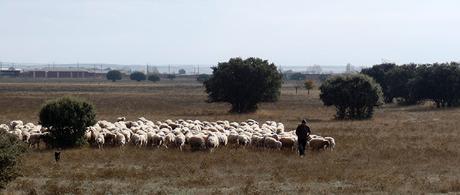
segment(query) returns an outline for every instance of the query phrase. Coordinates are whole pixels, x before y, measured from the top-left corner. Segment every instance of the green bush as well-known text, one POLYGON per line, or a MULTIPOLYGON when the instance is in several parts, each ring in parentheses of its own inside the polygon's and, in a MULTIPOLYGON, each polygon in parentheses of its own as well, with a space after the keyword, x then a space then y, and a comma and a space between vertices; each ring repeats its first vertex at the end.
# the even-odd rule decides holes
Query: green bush
POLYGON ((277 101, 279 97, 282 80, 282 75, 274 64, 259 58, 249 58, 244 60, 240 58, 233 58, 226 62, 219 63, 217 67, 213 67, 213 75, 206 81, 204 83, 208 97, 209 102, 229 102, 232 106, 231 112, 241 113, 255 111, 259 102, 277 101))
POLYGON ((122 75, 120 71, 116 70, 113 70, 109 71, 106 75, 107 79, 112 81, 114 82, 118 80, 121 80, 122 79, 122 75))
POLYGON ((146 80, 146 75, 144 73, 140 72, 133 72, 132 74, 131 72, 130 79, 133 80, 138 81, 138 82, 146 80))
POLYGON ((330 78, 323 83, 320 88, 321 91, 320 98, 326 106, 335 106, 337 111, 336 118, 339 119, 366 119, 372 117, 374 106, 382 104, 382 91, 380 86, 370 77, 362 74, 354 74, 350 75, 343 75, 330 78))
POLYGON ((173 80, 177 77, 176 76, 175 74, 170 74, 166 75, 167 78, 171 80, 173 80))
POLYGON ((306 77, 307 76, 299 72, 297 73, 295 73, 289 76, 289 80, 305 80, 306 77))
POLYGON ((211 75, 205 74, 200 74, 199 76, 198 74, 197 81, 203 83, 211 77, 211 75))
POLYGON ((24 143, 15 136, 4 131, 0 131, 0 189, 4 189, 6 187, 7 183, 13 180, 19 176, 19 171, 17 166, 18 160, 21 154, 25 153, 27 148, 24 143))
POLYGON ((45 138, 45 142, 52 147, 72 147, 81 145, 85 143, 83 137, 86 127, 94 125, 96 121, 96 114, 93 105, 83 100, 71 97, 65 97, 47 102, 42 108, 39 114, 39 124, 48 128, 50 133, 49 136, 45 138))
POLYGON ((148 78, 149 81, 156 82, 160 81, 160 79, 159 75, 155 74, 151 74, 153 75, 149 75, 148 78))

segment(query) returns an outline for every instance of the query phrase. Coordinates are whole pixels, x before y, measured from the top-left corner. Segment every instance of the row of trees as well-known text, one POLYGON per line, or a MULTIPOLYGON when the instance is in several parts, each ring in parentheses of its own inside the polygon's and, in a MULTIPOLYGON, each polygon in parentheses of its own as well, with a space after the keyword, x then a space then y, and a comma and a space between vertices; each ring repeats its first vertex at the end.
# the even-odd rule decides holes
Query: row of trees
MULTIPOLYGON (((136 71, 130 74, 130 80, 139 81, 137 82, 148 80, 154 82, 160 81, 161 79, 159 74, 154 74, 146 75, 145 73, 136 71)), ((108 72, 106 76, 108 80, 110 80, 114 82, 122 79, 122 74, 120 71, 116 70, 112 70, 108 72)), ((196 79, 197 81, 202 83, 211 77, 207 74, 199 74, 196 79)), ((166 77, 167 79, 172 80, 176 78, 176 74, 167 74, 166 77)), ((179 70, 179 74, 186 74, 182 72, 181 73, 182 68, 181 70, 179 70)))
POLYGON ((460 64, 453 62, 451 63, 421 64, 410 64, 398 66, 394 64, 384 64, 376 65, 371 68, 363 69, 362 73, 373 77, 382 87, 386 103, 392 102, 395 100, 402 104, 411 105, 426 100, 430 100, 436 103, 437 107, 447 107, 458 106, 460 103, 460 64))
MULTIPOLYGON (((130 74, 130 79, 138 82, 148 80, 154 82, 160 81, 160 76, 157 74, 152 74, 147 76, 145 73, 136 71, 130 74)), ((114 82, 122 79, 122 74, 120 71, 116 70, 112 70, 108 72, 106 76, 108 80, 110 80, 114 82)), ((176 77, 176 75, 172 74, 168 74, 166 77, 171 80, 175 79, 176 77)))

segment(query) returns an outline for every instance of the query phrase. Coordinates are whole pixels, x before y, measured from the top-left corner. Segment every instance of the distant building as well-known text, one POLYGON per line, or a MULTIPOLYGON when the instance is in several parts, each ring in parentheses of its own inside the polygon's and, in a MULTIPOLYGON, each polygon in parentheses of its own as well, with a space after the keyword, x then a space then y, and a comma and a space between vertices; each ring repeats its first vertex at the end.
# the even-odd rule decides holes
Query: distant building
POLYGON ((18 77, 20 75, 21 71, 21 69, 17 69, 12 67, 10 68, 1 68, 0 71, 0 77, 18 77))
POLYGON ((46 67, 48 68, 44 68, 35 70, 30 70, 26 72, 22 73, 24 77, 35 78, 100 78, 104 76, 108 72, 104 71, 96 70, 91 71, 87 69, 80 68, 64 67, 46 67))

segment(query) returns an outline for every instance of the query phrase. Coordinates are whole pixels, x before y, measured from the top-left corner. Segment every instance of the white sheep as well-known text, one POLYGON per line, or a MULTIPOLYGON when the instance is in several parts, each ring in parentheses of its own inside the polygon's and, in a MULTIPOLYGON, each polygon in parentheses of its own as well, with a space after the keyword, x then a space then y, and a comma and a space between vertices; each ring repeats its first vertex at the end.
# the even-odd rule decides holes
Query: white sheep
POLYGON ((175 136, 174 142, 175 146, 181 150, 182 152, 182 149, 185 143, 185 136, 182 134, 178 134, 180 135, 175 136))
POLYGON ((165 136, 164 145, 166 148, 175 146, 175 135, 173 133, 169 133, 165 136))
POLYGON ((266 148, 273 149, 279 149, 277 150, 281 149, 282 145, 282 143, 274 138, 272 137, 268 137, 268 136, 264 138, 264 144, 266 148))
POLYGON ((14 129, 18 126, 23 126, 23 122, 20 120, 14 120, 10 122, 10 125, 11 129, 14 129))
POLYGON ((244 146, 245 146, 249 145, 251 140, 250 139, 247 135, 239 135, 238 138, 238 144, 244 146))
POLYGON ((293 151, 296 147, 296 138, 294 137, 282 137, 278 140, 282 143, 282 147, 285 148, 293 149, 293 151))
POLYGON ((124 147, 126 143, 126 138, 122 133, 118 132, 114 135, 116 136, 115 139, 115 144, 121 147, 124 147))
POLYGON ((155 147, 159 148, 159 147, 163 145, 165 139, 162 135, 156 134, 154 136, 153 134, 152 141, 152 146, 155 147))
POLYGON ((323 138, 313 138, 309 141, 309 145, 308 146, 312 149, 310 150, 318 151, 326 148, 330 145, 329 141, 323 138))
POLYGON ((219 133, 216 133, 217 136, 219 140, 219 145, 226 146, 228 144, 228 140, 226 135, 223 133, 217 132, 219 133))
POLYGON ((97 134, 95 141, 95 142, 100 150, 101 149, 102 149, 105 142, 104 135, 102 133, 98 133, 100 134, 97 134))
POLYGON ((220 142, 219 143, 219 139, 215 134, 211 133, 211 135, 210 133, 206 139, 206 149, 207 147, 210 151, 211 152, 216 148, 218 147, 220 142))
POLYGON ((189 143, 191 147, 192 151, 201 150, 205 148, 206 147, 205 143, 205 139, 204 139, 203 135, 195 135, 191 137, 190 136, 189 143))
POLYGON ((330 137, 324 137, 324 139, 325 139, 329 142, 329 146, 328 147, 331 151, 334 150, 336 143, 334 138, 330 137))
POLYGON ((42 139, 46 134, 44 133, 33 133, 32 135, 31 133, 28 141, 29 147, 34 148, 35 148, 39 149, 40 145, 40 143, 42 139))

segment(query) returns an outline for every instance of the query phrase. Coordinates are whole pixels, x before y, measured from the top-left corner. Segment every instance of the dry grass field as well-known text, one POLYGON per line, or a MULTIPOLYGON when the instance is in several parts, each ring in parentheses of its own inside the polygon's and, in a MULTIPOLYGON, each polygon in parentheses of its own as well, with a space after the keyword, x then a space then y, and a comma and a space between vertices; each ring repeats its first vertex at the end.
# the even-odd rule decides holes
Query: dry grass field
POLYGON ((207 104, 203 86, 193 81, 163 81, 157 84, 128 82, 117 83, 103 82, 5 82, 0 83, 0 124, 17 119, 36 123, 38 110, 46 100, 65 95, 82 97, 94 103, 97 109, 98 120, 114 121, 117 116, 126 116, 130 121, 142 116, 152 120, 179 119, 221 120, 241 121, 251 118, 259 121, 274 120, 284 123, 287 129, 293 129, 302 118, 307 118, 315 134, 335 137, 337 145, 333 152, 308 153, 302 160, 293 151, 270 151, 247 148, 243 149, 221 148, 212 153, 169 150, 138 149, 129 147, 122 150, 114 148, 101 151, 90 148, 63 150, 62 162, 57 166, 53 161, 53 151, 42 150, 30 152, 24 155, 21 167, 23 176, 9 184, 3 194, 25 194, 29 193, 48 194, 238 194, 305 194, 387 193, 391 194, 460 193, 460 109, 437 109, 429 104, 406 107, 387 105, 377 109, 373 119, 361 121, 337 121, 333 119, 334 109, 323 106, 318 96, 319 92, 314 91, 309 95, 303 90, 297 95, 292 84, 283 85, 280 102, 262 104, 256 113, 241 115, 227 113, 229 106, 225 104, 207 104))

